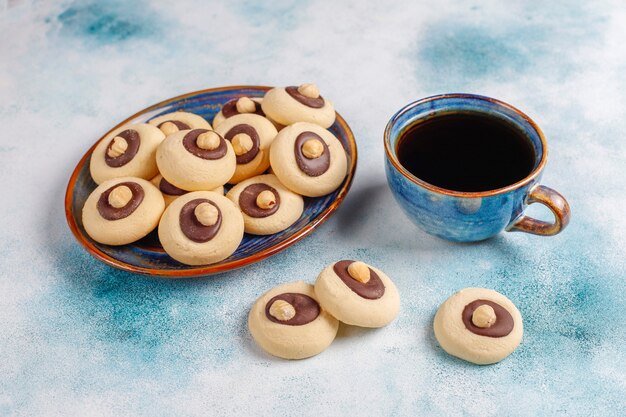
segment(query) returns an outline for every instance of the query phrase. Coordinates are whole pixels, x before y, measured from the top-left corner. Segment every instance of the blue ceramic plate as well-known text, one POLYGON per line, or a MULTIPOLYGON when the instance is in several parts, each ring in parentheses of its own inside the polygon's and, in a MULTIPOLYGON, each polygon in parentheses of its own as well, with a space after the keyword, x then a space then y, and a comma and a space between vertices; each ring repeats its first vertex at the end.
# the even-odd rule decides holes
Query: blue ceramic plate
MULTIPOLYGON (((244 235, 243 241, 233 255, 219 263, 203 266, 190 266, 179 263, 166 254, 160 246, 155 231, 145 238, 132 244, 121 246, 111 246, 100 244, 92 240, 86 233, 82 223, 81 212, 85 201, 96 186, 89 173, 89 161, 96 144, 92 146, 77 165, 70 179, 66 192, 65 203, 66 217, 70 228, 79 243, 96 258, 114 267, 131 272, 175 278, 204 276, 235 269, 266 258, 286 248, 310 233, 334 212, 347 194, 353 179, 356 167, 357 151, 355 140, 352 132, 343 118, 337 113, 336 121, 329 130, 341 141, 347 153, 349 172, 341 186, 334 192, 323 197, 311 198, 305 197, 304 212, 298 221, 286 230, 273 235, 263 236, 244 235)), ((112 130, 124 124, 144 122, 162 114, 180 110, 191 112, 202 116, 211 122, 224 103, 231 99, 243 96, 262 97, 270 87, 258 86, 232 86, 205 90, 178 96, 146 108, 115 126, 112 130)))

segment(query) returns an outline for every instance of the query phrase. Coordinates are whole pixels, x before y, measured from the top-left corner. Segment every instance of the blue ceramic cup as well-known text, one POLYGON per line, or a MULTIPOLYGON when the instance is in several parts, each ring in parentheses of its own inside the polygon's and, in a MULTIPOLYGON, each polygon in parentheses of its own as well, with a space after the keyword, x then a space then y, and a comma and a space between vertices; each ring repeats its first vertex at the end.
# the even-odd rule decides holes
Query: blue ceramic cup
POLYGON ((501 101, 482 96, 466 94, 445 94, 426 98, 409 104, 396 113, 387 124, 384 135, 386 155, 386 173, 389 186, 395 198, 411 220, 426 232, 447 240, 463 242, 480 241, 491 237, 502 231, 520 231, 545 236, 555 235, 565 228, 569 221, 570 213, 569 205, 563 196, 554 190, 538 184, 547 161, 547 148, 546 141, 539 127, 527 116, 517 109, 501 101), (534 149, 535 157, 534 166, 531 173, 521 180, 505 187, 487 191, 467 192, 444 189, 431 184, 415 176, 400 163, 397 155, 398 141, 409 128, 424 120, 455 113, 476 115, 496 118, 517 128, 522 132, 534 149), (541 203, 550 209, 554 215, 554 222, 546 222, 524 215, 524 209, 531 203, 541 203))

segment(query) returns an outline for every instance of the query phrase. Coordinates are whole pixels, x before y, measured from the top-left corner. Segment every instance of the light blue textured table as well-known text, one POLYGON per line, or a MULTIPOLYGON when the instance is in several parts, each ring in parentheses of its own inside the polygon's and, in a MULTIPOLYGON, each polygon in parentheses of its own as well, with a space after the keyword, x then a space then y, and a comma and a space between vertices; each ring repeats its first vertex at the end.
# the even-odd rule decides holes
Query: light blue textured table
POLYGON ((622 1, 517 2, 489 1, 342 2, 168 1, 64 1, 0 0, 0 169, 2 184, 0 219, 0 416, 320 415, 575 415, 626 416, 626 146, 626 8, 622 1), (288 85, 316 81, 353 128, 361 154, 354 186, 339 211, 313 235, 270 259, 238 271, 204 279, 169 281, 123 273, 97 262, 75 242, 66 225, 63 208, 64 189, 74 165, 93 142, 119 120, 155 102, 183 93, 217 86, 243 84, 288 85), (428 236, 410 225, 388 191, 383 169, 382 131, 391 114, 408 102, 436 93, 461 91, 489 95, 514 104, 535 119, 547 135, 551 151, 543 182, 565 194, 572 207, 572 222, 565 232, 551 239, 507 232, 481 244, 453 244, 428 236), (401 290, 402 306, 398 320, 382 330, 343 327, 328 351, 308 360, 290 362, 269 357, 254 344, 246 328, 247 311, 258 295, 277 284, 302 279, 312 283, 321 267, 340 258, 360 258, 388 272, 401 290), (525 340, 516 352, 497 366, 477 367, 447 356, 437 345, 430 325, 438 305, 453 292, 466 286, 486 286, 504 293, 518 305, 525 320, 525 340))

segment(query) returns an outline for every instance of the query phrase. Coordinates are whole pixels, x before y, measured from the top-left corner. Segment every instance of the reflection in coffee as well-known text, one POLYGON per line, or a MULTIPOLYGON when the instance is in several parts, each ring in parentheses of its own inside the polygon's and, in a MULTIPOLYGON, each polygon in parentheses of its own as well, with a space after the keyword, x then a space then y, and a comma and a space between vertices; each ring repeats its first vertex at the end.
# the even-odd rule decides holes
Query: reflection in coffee
POLYGON ((456 113, 445 115, 441 115, 418 122, 407 128, 398 141, 396 152, 400 163, 415 176, 424 181, 438 187, 456 191, 473 192, 493 190, 513 184, 527 177, 532 171, 535 164, 536 154, 530 139, 518 128, 506 121, 476 113, 456 113))

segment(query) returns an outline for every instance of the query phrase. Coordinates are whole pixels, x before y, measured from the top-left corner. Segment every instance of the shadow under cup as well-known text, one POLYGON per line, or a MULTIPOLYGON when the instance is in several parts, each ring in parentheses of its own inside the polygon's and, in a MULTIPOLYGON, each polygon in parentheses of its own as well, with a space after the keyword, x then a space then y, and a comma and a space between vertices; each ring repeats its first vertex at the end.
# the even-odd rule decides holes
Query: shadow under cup
MULTIPOLYGON (((385 130, 384 139, 386 154, 386 176, 393 195, 410 219, 426 232, 447 240, 463 242, 480 241, 491 237, 504 230, 513 230, 547 236, 559 233, 569 222, 569 207, 565 199, 557 192, 538 183, 546 163, 547 153, 546 141, 540 129, 529 117, 510 105, 488 97, 466 94, 446 94, 426 98, 407 105, 392 117, 385 130), (470 115, 499 122, 520 133, 534 150, 534 164, 530 173, 519 181, 492 190, 482 191, 457 191, 439 187, 415 176, 398 161, 398 144, 403 135, 417 124, 451 115, 470 115), (555 221, 550 223, 538 220, 522 215, 526 206, 535 202, 545 204, 554 213, 555 221)), ((511 155, 502 155, 505 159, 511 155)))

